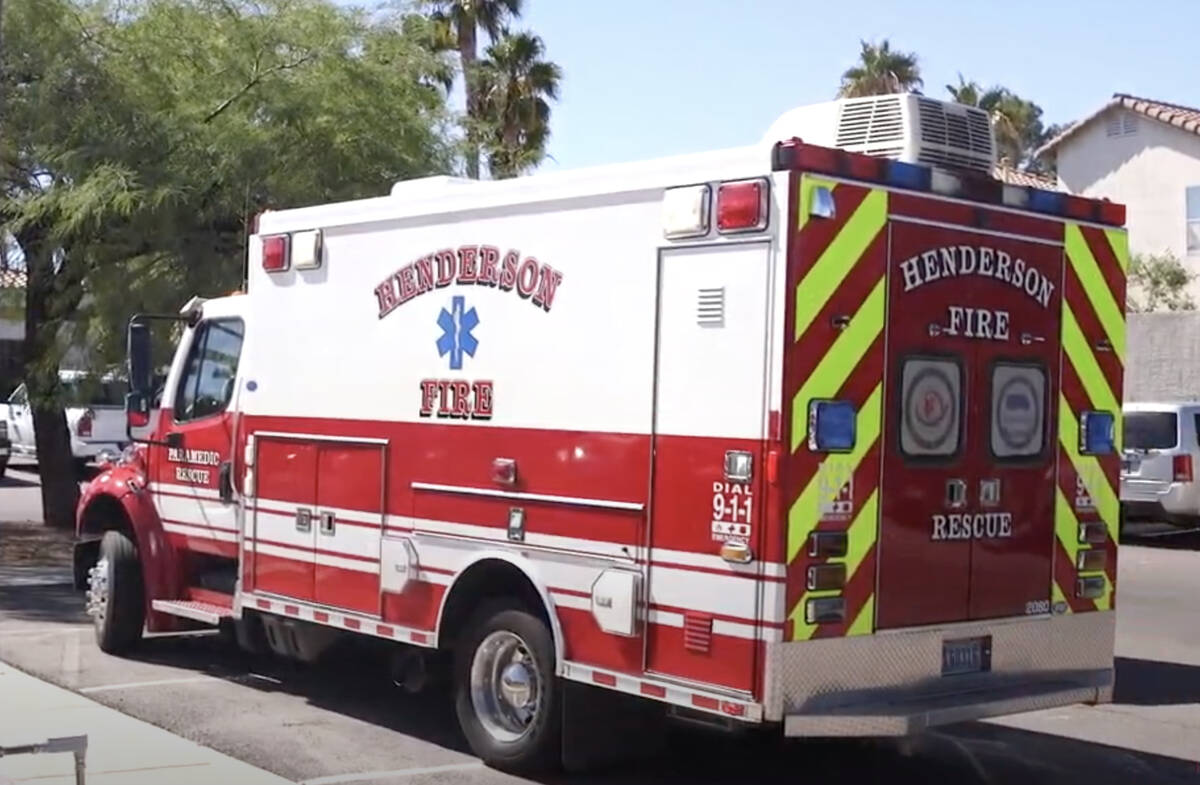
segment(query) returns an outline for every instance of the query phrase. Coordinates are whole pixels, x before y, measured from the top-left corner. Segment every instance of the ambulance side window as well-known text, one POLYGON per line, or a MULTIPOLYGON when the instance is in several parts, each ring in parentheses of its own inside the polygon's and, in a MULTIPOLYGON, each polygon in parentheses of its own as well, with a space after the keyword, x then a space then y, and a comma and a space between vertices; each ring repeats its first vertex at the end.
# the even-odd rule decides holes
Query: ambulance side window
POLYGON ((232 397, 244 333, 244 324, 241 319, 219 319, 201 323, 195 331, 182 378, 176 393, 174 410, 176 422, 191 421, 223 412, 232 397))

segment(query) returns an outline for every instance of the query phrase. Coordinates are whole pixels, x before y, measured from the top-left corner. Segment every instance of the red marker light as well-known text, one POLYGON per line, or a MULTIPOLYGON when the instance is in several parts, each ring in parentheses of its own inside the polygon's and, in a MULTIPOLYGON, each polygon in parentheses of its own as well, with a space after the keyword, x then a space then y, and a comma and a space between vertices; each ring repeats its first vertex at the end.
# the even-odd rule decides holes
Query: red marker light
POLYGON ((722 232, 738 232, 759 230, 766 226, 766 182, 762 180, 753 180, 719 185, 717 200, 717 229, 722 232))
POLYGON ((286 271, 289 266, 289 235, 279 235, 267 236, 263 238, 263 248, 262 265, 264 270, 270 272, 286 271))
POLYGON ((1173 456, 1173 474, 1175 482, 1191 482, 1193 479, 1193 467, 1191 455, 1184 454, 1173 456))
POLYGON ((94 412, 90 409, 87 409, 76 423, 76 432, 79 437, 84 438, 90 438, 93 433, 94 412))

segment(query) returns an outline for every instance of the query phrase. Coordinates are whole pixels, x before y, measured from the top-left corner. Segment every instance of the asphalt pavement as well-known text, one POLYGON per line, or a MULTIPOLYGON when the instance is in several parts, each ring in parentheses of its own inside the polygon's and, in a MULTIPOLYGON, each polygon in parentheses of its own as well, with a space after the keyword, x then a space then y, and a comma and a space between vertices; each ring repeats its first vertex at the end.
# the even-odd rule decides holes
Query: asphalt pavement
MULTIPOLYGON (((112 658, 96 649, 81 598, 61 577, 49 572, 18 584, 0 576, 0 661, 165 730, 295 782, 319 785, 359 782, 373 785, 486 784, 527 782, 483 767, 470 753, 458 731, 447 691, 439 686, 414 697, 390 685, 382 651, 352 642, 318 666, 299 666, 276 660, 250 660, 213 635, 152 638, 131 659, 112 658)), ((1200 612, 1191 609, 1200 593, 1200 536, 1126 546, 1120 560, 1116 701, 1105 707, 1076 707, 946 728, 908 741, 785 741, 770 735, 731 737, 667 726, 638 760, 620 761, 591 773, 551 781, 624 784, 825 782, 954 783, 1055 783, 1200 783, 1200 612)), ((0 484, 0 516, 11 517, 30 487, 11 484, 0 484)), ((12 473, 16 484, 33 479, 20 471, 12 473)), ((10 710, 0 694, 0 713, 10 710)))

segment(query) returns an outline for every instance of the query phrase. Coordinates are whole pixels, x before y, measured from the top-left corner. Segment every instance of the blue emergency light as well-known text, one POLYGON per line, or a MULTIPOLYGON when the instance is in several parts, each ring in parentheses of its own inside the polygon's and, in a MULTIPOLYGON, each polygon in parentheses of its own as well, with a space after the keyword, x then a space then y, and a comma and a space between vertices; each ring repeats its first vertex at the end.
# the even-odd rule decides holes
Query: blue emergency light
POLYGON ((1115 419, 1113 414, 1109 412, 1088 411, 1082 413, 1080 427, 1081 440, 1080 449, 1082 453, 1091 455, 1111 454, 1115 449, 1115 419))
POLYGON ((814 400, 810 405, 809 427, 810 439, 810 449, 822 452, 845 452, 853 449, 856 441, 856 413, 854 405, 848 401, 814 400))

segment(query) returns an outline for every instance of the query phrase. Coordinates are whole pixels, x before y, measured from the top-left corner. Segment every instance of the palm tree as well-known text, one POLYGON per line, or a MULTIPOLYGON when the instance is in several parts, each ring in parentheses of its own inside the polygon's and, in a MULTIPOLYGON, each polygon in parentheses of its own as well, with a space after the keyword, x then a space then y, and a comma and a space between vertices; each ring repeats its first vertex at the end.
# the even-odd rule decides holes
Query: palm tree
POLYGON ((981 97, 985 92, 978 82, 965 80, 960 72, 958 78, 959 84, 956 86, 947 84, 946 89, 955 102, 971 106, 979 106, 981 97))
POLYGON ((464 88, 466 109, 468 120, 468 141, 466 159, 468 177, 477 179, 479 175, 479 153, 474 125, 480 118, 476 71, 478 30, 482 29, 493 41, 497 39, 508 19, 519 17, 522 9, 522 0, 427 0, 432 10, 431 17, 442 30, 447 43, 452 42, 459 54, 464 77, 464 88))
POLYGON ((523 32, 503 36, 487 49, 486 58, 479 66, 478 97, 480 114, 487 129, 486 145, 491 173, 496 178, 512 177, 543 160, 549 133, 550 100, 557 100, 562 71, 557 64, 544 60, 545 48, 541 37, 523 32))
POLYGON ((913 53, 906 53, 892 50, 889 40, 885 39, 878 45, 861 40, 861 50, 858 64, 846 70, 842 76, 842 82, 838 93, 839 97, 854 97, 903 92, 916 92, 923 86, 917 56, 913 53))

